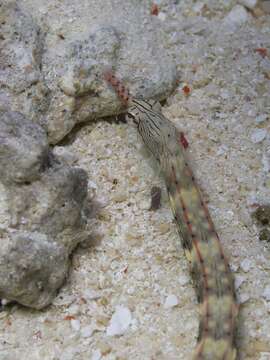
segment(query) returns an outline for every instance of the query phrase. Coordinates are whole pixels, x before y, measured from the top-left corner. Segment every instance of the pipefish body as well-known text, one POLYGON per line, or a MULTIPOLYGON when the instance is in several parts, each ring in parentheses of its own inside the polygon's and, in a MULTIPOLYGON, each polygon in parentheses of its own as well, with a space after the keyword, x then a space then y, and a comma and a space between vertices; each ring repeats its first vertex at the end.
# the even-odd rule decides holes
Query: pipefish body
POLYGON ((132 97, 124 85, 110 72, 105 72, 105 80, 112 85, 119 97, 127 107, 127 112, 133 119, 144 143, 158 162, 166 184, 171 207, 185 253, 190 263, 190 270, 195 286, 200 310, 198 342, 192 360, 235 360, 237 356, 235 340, 238 311, 233 278, 228 262, 206 205, 202 198, 200 190, 197 185, 192 171, 188 163, 185 153, 186 144, 181 135, 172 122, 162 115, 158 102, 140 100, 132 97))

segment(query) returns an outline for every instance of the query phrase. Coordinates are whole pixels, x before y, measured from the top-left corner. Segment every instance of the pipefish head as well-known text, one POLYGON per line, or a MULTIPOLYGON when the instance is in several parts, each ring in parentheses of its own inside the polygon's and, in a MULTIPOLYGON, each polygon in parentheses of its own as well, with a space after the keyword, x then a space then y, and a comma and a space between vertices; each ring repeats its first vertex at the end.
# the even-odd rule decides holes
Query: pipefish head
POLYGON ((171 122, 162 115, 161 111, 161 107, 159 103, 152 100, 148 101, 133 99, 132 98, 131 105, 128 109, 128 115, 132 118, 134 122, 137 126, 139 132, 145 144, 157 159, 168 149, 168 143, 171 138, 175 137, 175 129, 171 122))
POLYGON ((129 117, 131 117, 137 126, 141 119, 142 120, 145 113, 147 112, 149 113, 154 111, 155 112, 161 113, 161 106, 159 102, 152 100, 144 101, 146 100, 136 99, 132 98, 131 100, 130 98, 130 105, 128 108, 127 113, 129 117))

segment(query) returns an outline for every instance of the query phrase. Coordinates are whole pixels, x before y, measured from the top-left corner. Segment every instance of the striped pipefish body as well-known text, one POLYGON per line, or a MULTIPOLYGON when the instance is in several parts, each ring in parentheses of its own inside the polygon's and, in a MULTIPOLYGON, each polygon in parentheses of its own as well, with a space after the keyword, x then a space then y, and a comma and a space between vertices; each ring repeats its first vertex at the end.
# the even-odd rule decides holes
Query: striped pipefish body
POLYGON ((192 359, 200 360, 235 360, 237 356, 235 341, 235 336, 238 312, 238 306, 236 301, 233 277, 227 260, 205 203, 186 158, 184 144, 180 140, 180 133, 173 124, 161 112, 159 104, 153 101, 146 101, 132 98, 122 83, 111 74, 106 73, 105 78, 115 89, 118 95, 127 106, 127 112, 133 119, 142 138, 144 143, 153 155, 159 164, 165 181, 172 210, 186 256, 190 263, 190 270, 195 286, 200 310, 198 343, 192 359))

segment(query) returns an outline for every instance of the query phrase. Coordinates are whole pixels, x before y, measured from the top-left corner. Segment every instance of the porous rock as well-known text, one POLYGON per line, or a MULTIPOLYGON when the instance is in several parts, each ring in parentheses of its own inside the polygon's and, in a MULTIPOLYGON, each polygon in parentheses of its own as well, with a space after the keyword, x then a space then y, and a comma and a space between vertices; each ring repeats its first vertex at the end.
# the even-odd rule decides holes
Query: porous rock
POLYGON ((173 60, 166 54, 166 50, 160 45, 160 40, 156 34, 158 30, 158 23, 150 16, 144 17, 150 30, 146 32, 141 20, 141 5, 128 3, 123 9, 112 8, 108 16, 108 7, 102 4, 102 11, 98 2, 93 2, 91 27, 79 34, 73 31, 68 34, 69 39, 63 39, 61 44, 57 43, 57 58, 55 52, 49 50, 44 60, 44 67, 47 74, 46 78, 53 93, 49 109, 45 119, 50 143, 57 143, 78 123, 116 114, 124 110, 116 95, 104 79, 104 71, 111 68, 124 82, 128 87, 133 95, 145 98, 163 99, 174 89, 177 78, 176 67, 173 60), (53 66, 54 71, 50 71, 53 66))
POLYGON ((256 7, 258 1, 256 0, 239 0, 240 5, 241 4, 248 9, 252 10, 253 9, 256 7))
POLYGON ((67 272, 68 264, 67 253, 63 246, 54 241, 52 237, 40 232, 31 232, 16 230, 10 230, 1 234, 0 274, 1 274, 0 287, 0 296, 6 299, 16 300, 20 303, 35 308, 41 308, 50 303, 56 291, 62 284, 67 272))
POLYGON ((48 133, 49 143, 56 144, 65 137, 73 128, 78 123, 116 114, 123 111, 123 107, 113 91, 103 79, 104 70, 111 68, 129 87, 133 95, 148 98, 164 99, 174 88, 177 78, 176 66, 160 42, 159 29, 159 21, 149 14, 142 14, 142 5, 128 2, 124 8, 113 7, 110 1, 102 2, 90 1, 85 4, 85 12, 88 18, 87 25, 81 20, 84 14, 79 14, 66 26, 66 34, 62 34, 61 18, 56 29, 51 29, 52 34, 47 37, 43 19, 32 18, 23 6, 14 1, 4 1, 0 8, 1 37, 0 94, 0 108, 18 111, 42 125, 48 133), (76 27, 72 23, 74 19, 76 27))
POLYGON ((0 3, 0 42, 1 46, 0 59, 0 109, 10 109, 14 111, 20 111, 29 118, 38 121, 40 117, 47 109, 49 102, 49 91, 44 82, 42 72, 42 57, 44 42, 44 37, 40 28, 29 14, 22 10, 20 6, 14 1, 4 1, 0 3))
POLYGON ((244 7, 240 5, 236 5, 227 15, 224 19, 223 22, 223 27, 226 28, 230 28, 231 31, 233 31, 242 25, 250 19, 249 15, 247 11, 244 7))
POLYGON ((46 118, 47 122, 48 135, 51 143, 55 143, 62 139, 73 128, 76 123, 95 118, 112 114, 115 110, 114 98, 109 99, 108 92, 104 91, 103 78, 104 69, 113 64, 117 56, 116 55, 120 45, 120 41, 114 28, 107 26, 94 28, 94 29, 87 34, 83 35, 83 39, 73 41, 67 45, 66 52, 66 68, 63 75, 58 78, 58 87, 54 92, 48 114, 46 118))
POLYGON ((32 181, 39 178, 41 170, 45 167, 48 160, 49 150, 47 138, 45 131, 40 126, 29 121, 20 112, 0 111, 0 165, 1 169, 0 176, 0 181, 7 183, 32 181))
POLYGON ((85 39, 76 41, 70 45, 69 54, 69 62, 67 71, 64 76, 60 79, 60 87, 65 94, 74 97, 80 97, 90 93, 94 94, 100 84, 100 79, 102 76, 102 72, 106 66, 111 66, 117 54, 120 44, 120 40, 118 35, 114 28, 109 26, 95 28, 87 35, 85 39))
POLYGON ((83 220, 81 212, 82 206, 87 193, 86 189, 87 175, 82 169, 69 167, 55 162, 49 169, 42 174, 40 179, 28 185, 16 186, 10 186, 7 190, 8 202, 11 215, 12 213, 11 224, 13 227, 26 230, 39 231, 55 236, 65 235, 65 239, 59 241, 64 241, 68 249, 73 248, 73 243, 77 244, 76 240, 80 234, 76 235, 76 231, 78 231, 83 224, 83 220))
POLYGON ((1 247, 0 252, 0 298, 16 301, 24 305, 39 309, 49 304, 66 277, 68 269, 70 253, 79 242, 85 240, 87 235, 84 229, 85 223, 83 209, 87 191, 87 175, 82 169, 74 168, 60 162, 49 150, 44 130, 38 125, 25 118, 22 114, 2 111, 0 118, 0 159, 1 173, 0 206, 5 216, 0 217, 6 220, 0 226, 1 247))

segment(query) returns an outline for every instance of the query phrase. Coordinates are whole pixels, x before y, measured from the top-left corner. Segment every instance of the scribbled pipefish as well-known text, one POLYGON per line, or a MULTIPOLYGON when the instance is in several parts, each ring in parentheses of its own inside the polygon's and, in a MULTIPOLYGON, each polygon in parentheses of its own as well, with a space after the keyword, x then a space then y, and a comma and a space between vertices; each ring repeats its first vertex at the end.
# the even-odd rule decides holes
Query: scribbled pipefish
POLYGON ((185 153, 186 142, 181 141, 181 135, 172 122, 162 115, 159 104, 153 101, 144 101, 133 98, 123 84, 110 72, 105 72, 105 80, 113 86, 118 95, 127 107, 127 112, 133 119, 142 138, 144 143, 154 156, 159 164, 165 180, 171 207, 181 238, 183 247, 190 264, 191 274, 193 278, 200 307, 200 313, 198 343, 192 359, 211 360, 234 360, 237 356, 235 337, 238 309, 235 295, 234 282, 227 259, 224 254, 219 238, 202 197, 186 158, 185 153))

